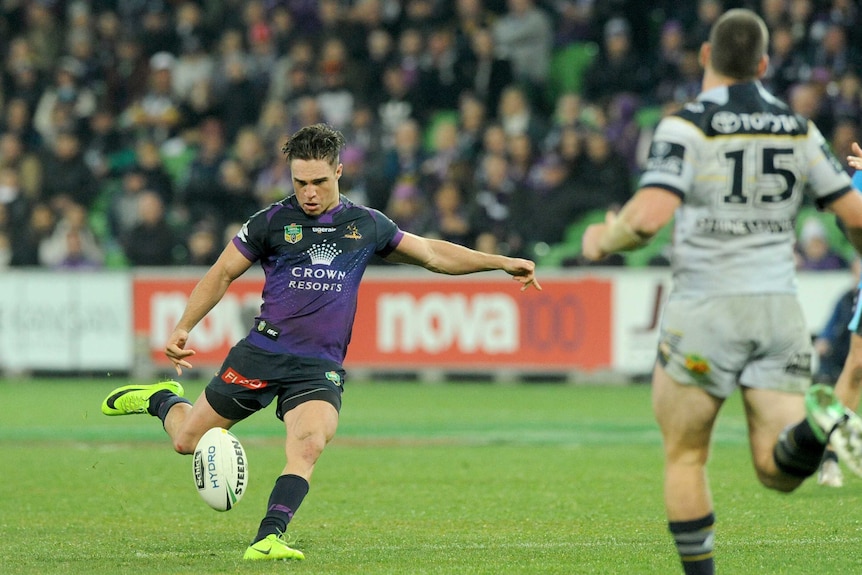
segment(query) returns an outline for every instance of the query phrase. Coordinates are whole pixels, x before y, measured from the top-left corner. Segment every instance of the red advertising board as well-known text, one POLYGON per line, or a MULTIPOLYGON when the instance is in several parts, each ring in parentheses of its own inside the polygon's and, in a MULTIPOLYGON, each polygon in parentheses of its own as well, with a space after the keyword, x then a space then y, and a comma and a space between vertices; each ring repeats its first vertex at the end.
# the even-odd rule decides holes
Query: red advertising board
MULTIPOLYGON (((391 368, 512 368, 528 370, 601 369, 612 367, 612 280, 597 278, 543 279, 543 291, 519 291, 519 285, 509 279, 486 280, 479 276, 434 279, 376 275, 366 276, 360 288, 358 310, 345 366, 391 368)), ((247 333, 259 308, 262 279, 240 279, 234 282, 223 300, 192 332, 188 346, 197 351, 191 363, 202 366, 219 365, 232 344, 247 333)), ((152 360, 159 365, 167 365, 162 348, 184 308, 188 296, 196 281, 166 278, 136 278, 134 284, 135 334, 147 339, 152 360)))

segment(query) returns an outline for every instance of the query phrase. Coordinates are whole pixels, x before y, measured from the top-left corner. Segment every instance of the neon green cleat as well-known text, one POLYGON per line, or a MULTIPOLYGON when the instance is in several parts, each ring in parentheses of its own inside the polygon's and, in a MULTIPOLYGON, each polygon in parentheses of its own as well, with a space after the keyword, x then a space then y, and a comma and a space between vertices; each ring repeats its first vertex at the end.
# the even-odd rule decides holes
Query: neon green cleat
POLYGON ((304 560, 306 556, 300 551, 289 547, 283 536, 274 534, 270 534, 265 538, 249 546, 242 559, 249 560, 304 560))
POLYGON ((182 385, 175 381, 170 380, 148 385, 129 385, 117 388, 110 393, 102 403, 101 410, 106 415, 112 416, 142 413, 147 413, 151 397, 158 391, 167 390, 179 396, 183 396, 184 392, 182 385))
POLYGON ((807 418, 816 436, 824 442, 828 440, 830 445, 837 455, 840 461, 848 467, 856 474, 862 476, 862 419, 855 413, 845 407, 835 395, 831 387, 820 384, 811 386, 806 394, 805 399, 807 418))

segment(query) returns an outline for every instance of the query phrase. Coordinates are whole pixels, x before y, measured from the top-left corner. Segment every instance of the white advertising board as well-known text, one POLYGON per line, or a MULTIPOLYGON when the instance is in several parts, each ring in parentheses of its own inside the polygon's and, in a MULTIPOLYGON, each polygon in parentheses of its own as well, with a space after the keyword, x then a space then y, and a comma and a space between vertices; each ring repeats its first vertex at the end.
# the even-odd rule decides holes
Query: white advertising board
POLYGON ((0 367, 5 370, 18 371, 34 370, 57 371, 128 370, 133 362, 133 344, 131 278, 128 274, 107 272, 16 272, 0 274, 0 367))

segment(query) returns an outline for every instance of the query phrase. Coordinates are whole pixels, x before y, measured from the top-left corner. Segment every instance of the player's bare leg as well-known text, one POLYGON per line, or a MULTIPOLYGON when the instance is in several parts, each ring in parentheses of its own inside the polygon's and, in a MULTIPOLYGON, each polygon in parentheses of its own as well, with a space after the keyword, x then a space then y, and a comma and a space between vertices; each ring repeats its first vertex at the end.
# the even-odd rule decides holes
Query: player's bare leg
POLYGON ((218 427, 230 429, 237 421, 227 419, 215 412, 209 403, 203 391, 193 406, 186 403, 180 403, 173 405, 167 413, 164 420, 164 427, 172 441, 175 451, 181 454, 192 454, 202 435, 211 428, 218 427))
POLYGON ((713 505, 706 472, 712 429, 723 401, 709 395, 700 388, 681 385, 672 379, 661 366, 657 365, 654 371, 652 389, 653 410, 662 433, 665 456, 664 498, 670 531, 673 535, 686 573, 713 574, 713 505))
POLYGON ((245 558, 254 560, 271 559, 272 553, 280 554, 287 559, 302 559, 304 555, 288 546, 288 541, 283 538, 287 526, 309 490, 309 482, 316 463, 326 446, 334 436, 338 425, 338 412, 332 404, 319 400, 302 403, 287 412, 283 418, 287 435, 285 446, 287 461, 281 476, 276 481, 269 498, 266 515, 261 522, 257 535, 246 553, 245 558))
POLYGON ((851 333, 850 348, 843 367, 835 386, 835 392, 844 405, 854 411, 858 410, 860 399, 862 395, 862 337, 855 333, 851 333))
MULTIPOLYGON (((795 489, 804 481, 805 477, 786 474, 778 468, 774 455, 775 445, 782 431, 790 425, 800 422, 805 416, 804 402, 802 395, 771 390, 742 388, 749 432, 749 440, 755 469, 759 480, 766 487, 784 492, 789 492, 795 489)), ((817 457, 823 454, 821 450, 817 457)))

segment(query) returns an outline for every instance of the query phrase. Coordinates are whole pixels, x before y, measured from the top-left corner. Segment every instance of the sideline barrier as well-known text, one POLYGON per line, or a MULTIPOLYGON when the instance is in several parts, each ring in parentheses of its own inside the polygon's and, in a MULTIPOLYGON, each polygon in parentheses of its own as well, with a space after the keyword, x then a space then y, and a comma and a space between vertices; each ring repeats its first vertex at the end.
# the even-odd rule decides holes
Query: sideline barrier
MULTIPOLYGON (((417 268, 369 268, 361 286, 351 345, 345 364, 348 370, 445 373, 547 374, 637 376, 651 371, 662 305, 671 285, 666 269, 638 269, 592 268, 588 270, 539 272, 544 290, 520 292, 518 284, 500 272, 445 278, 417 268)), ((10 272, 0 276, 0 366, 6 371, 165 371, 170 367, 162 348, 183 310, 190 292, 205 269, 163 269, 140 272, 10 272)), ((263 276, 252 272, 235 281, 222 301, 192 333, 189 346, 196 350, 194 376, 207 377, 223 358, 230 346, 249 331, 259 307, 263 276)), ((822 328, 839 296, 855 284, 849 272, 818 272, 800 275, 800 294, 812 332, 822 328)))

